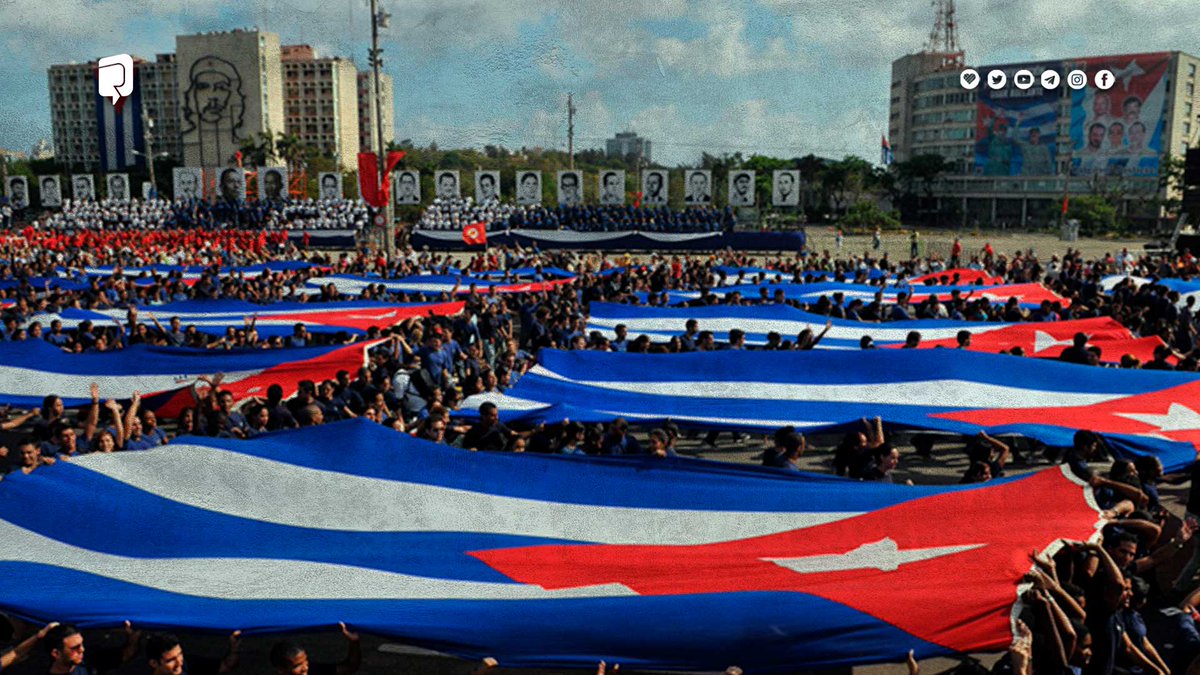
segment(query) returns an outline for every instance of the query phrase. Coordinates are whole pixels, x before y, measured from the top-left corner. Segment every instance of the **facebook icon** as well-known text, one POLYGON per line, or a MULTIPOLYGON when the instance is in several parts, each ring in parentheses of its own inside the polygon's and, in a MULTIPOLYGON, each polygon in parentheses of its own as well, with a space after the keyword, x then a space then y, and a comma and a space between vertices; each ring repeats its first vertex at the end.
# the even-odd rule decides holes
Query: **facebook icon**
POLYGON ((1094 81, 1097 88, 1104 90, 1109 90, 1115 82, 1115 78, 1112 72, 1108 70, 1101 70, 1096 73, 1094 81))

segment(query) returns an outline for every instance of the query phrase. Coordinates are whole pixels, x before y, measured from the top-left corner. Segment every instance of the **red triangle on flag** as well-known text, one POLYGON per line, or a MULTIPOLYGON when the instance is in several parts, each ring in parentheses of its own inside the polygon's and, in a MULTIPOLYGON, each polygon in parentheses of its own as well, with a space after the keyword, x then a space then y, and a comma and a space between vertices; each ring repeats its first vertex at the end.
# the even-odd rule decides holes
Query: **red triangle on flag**
POLYGON ((486 223, 480 222, 465 226, 462 232, 463 241, 468 245, 481 245, 486 246, 487 240, 486 223))

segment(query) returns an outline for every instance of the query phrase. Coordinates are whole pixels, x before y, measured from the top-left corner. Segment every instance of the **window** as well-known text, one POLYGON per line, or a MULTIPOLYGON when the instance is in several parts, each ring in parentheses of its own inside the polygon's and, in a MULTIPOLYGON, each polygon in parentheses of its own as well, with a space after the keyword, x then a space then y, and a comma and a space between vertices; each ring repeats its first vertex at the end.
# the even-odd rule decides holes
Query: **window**
POLYGON ((1194 84, 1188 83, 1186 86, 1186 95, 1189 97, 1194 97, 1194 84))
POLYGON ((1196 74, 1197 70, 1197 65, 1193 63, 1188 65, 1188 76, 1193 78, 1196 74))

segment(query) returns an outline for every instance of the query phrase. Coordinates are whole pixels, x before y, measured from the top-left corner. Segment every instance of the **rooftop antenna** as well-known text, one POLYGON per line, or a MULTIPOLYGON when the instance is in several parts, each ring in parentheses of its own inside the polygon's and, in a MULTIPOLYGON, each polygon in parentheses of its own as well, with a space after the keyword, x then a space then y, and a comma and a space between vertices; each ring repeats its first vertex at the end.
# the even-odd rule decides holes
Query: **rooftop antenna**
POLYGON ((964 59, 964 53, 959 46, 957 36, 956 10, 954 0, 932 0, 935 16, 934 25, 925 46, 924 52, 943 55, 943 68, 957 68, 962 66, 964 59))

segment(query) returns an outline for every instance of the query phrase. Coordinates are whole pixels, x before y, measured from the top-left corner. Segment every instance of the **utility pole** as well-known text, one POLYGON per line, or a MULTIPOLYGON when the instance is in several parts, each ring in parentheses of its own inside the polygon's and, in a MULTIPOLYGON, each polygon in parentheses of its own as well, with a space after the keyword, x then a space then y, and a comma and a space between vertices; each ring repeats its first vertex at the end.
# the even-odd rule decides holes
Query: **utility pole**
MULTIPOLYGON (((382 114, 383 107, 381 98, 382 92, 381 82, 382 50, 379 46, 379 28, 387 28, 390 16, 378 9, 378 0, 370 0, 371 17, 372 45, 370 53, 370 63, 373 72, 372 93, 372 103, 376 129, 374 149, 376 153, 379 171, 379 185, 383 186, 388 178, 387 168, 386 145, 384 140, 382 114)), ((384 206, 384 251, 390 262, 396 251, 396 229, 393 199, 389 192, 389 198, 384 206)))
POLYGON ((157 199, 158 193, 158 188, 155 176, 154 162, 155 154, 152 146, 153 138, 152 132, 154 121, 147 112, 144 116, 143 124, 144 134, 145 156, 147 164, 148 177, 151 185, 151 199, 157 199))
POLYGON ((569 170, 574 170, 574 153, 573 148, 574 126, 574 115, 576 110, 573 104, 573 96, 570 92, 568 95, 568 143, 569 165, 569 170))

